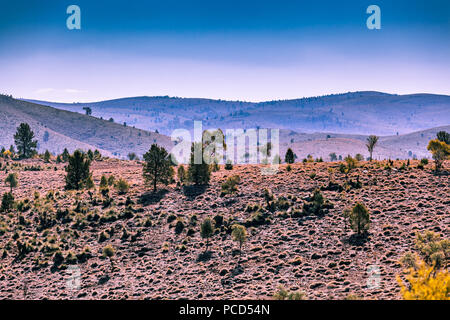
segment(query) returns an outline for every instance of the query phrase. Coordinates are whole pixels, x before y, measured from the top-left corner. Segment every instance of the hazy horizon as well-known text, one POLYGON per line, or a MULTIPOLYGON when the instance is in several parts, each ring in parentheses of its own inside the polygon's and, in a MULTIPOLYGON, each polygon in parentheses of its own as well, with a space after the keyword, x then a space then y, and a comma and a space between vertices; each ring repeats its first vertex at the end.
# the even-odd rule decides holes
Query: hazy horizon
MULTIPOLYGON (((274 101, 293 100, 305 99, 317 97, 324 97, 334 95, 344 95, 350 93, 374 92, 382 94, 396 95, 400 96, 407 95, 429 95, 450 96, 450 94, 433 93, 425 92, 419 92, 399 94, 397 93, 384 92, 372 90, 366 90, 364 91, 358 91, 340 92, 325 94, 317 96, 309 96, 293 98, 286 99, 280 98, 281 99, 263 100, 258 101, 244 100, 238 100, 215 98, 194 96, 190 97, 186 97, 166 95, 151 95, 129 96, 124 96, 113 98, 104 99, 88 101, 74 101, 70 102, 46 100, 24 97, 12 97, 20 100, 31 101, 38 101, 55 103, 68 104, 79 104, 87 103, 85 104, 102 102, 125 99, 141 98, 142 97, 151 98, 155 98, 166 97, 176 99, 195 99, 216 100, 220 100, 232 102, 235 101, 241 102, 256 103, 261 103, 274 101)), ((1 93, 7 95, 10 93, 1 93)))

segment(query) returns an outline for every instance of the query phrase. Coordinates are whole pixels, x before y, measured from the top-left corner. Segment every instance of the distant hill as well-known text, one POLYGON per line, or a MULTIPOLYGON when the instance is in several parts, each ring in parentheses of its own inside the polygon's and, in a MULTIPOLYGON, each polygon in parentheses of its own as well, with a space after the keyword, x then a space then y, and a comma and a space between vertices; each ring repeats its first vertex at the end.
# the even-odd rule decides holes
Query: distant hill
MULTIPOLYGON (((353 156, 358 153, 362 154, 366 158, 370 157, 366 146, 367 135, 358 135, 327 133, 312 133, 314 134, 299 133, 288 130, 281 130, 280 135, 280 151, 281 155, 285 154, 286 150, 290 147, 298 157, 298 161, 305 158, 309 154, 316 158, 322 157, 324 161, 329 161, 329 154, 333 152, 338 156, 341 155, 343 158, 349 154, 353 156)), ((373 154, 374 159, 404 159, 416 157, 419 158, 426 157, 430 159, 431 155, 427 148, 428 142, 436 137, 437 132, 442 131, 450 132, 450 125, 415 132, 403 135, 381 136, 373 154)))
POLYGON ((404 134, 450 124, 450 96, 427 94, 397 95, 366 91, 289 100, 272 101, 257 103, 190 98, 160 97, 136 97, 97 102, 67 104, 42 101, 32 101, 37 103, 75 112, 84 113, 83 107, 90 107, 93 111, 92 115, 106 119, 112 118, 117 122, 147 130, 156 131, 169 135, 175 129, 180 128, 192 130, 194 120, 203 120, 203 127, 237 128, 276 128, 308 133, 319 132, 328 132, 367 135, 371 134, 388 135, 404 134))
POLYGON ((39 148, 42 153, 46 149, 58 154, 66 147, 71 151, 76 148, 87 149, 98 149, 107 155, 123 158, 130 152, 134 152, 141 156, 154 141, 170 150, 173 144, 168 136, 131 127, 133 125, 156 129, 161 132, 172 133, 169 129, 182 128, 192 130, 193 120, 203 120, 203 128, 219 127, 223 129, 245 127, 280 128, 280 154, 283 159, 287 148, 292 148, 299 161, 310 154, 315 158, 322 157, 325 161, 329 160, 329 154, 333 152, 338 156, 361 154, 365 157, 369 156, 365 145, 368 134, 376 134, 381 136, 374 153, 374 159, 398 159, 430 157, 430 153, 426 149, 429 140, 435 138, 438 131, 443 130, 450 132, 449 106, 449 96, 421 95, 399 96, 368 92, 256 104, 253 103, 202 99, 186 99, 163 97, 149 97, 127 98, 88 104, 63 104, 43 102, 39 104, 14 99, 4 96, 0 96, 0 123, 5 133, 0 139, 0 146, 8 147, 13 141, 13 135, 19 122, 28 122, 35 132, 39 142, 39 148), (329 114, 334 114, 336 110, 345 110, 338 123, 348 123, 338 130, 331 120, 323 122, 325 128, 331 127, 337 130, 322 130, 313 115, 323 113, 326 108, 334 110, 329 114), (61 108, 84 113, 83 106, 92 108, 94 117, 59 109, 61 108), (307 133, 295 128, 302 120, 313 132, 307 133), (431 128, 426 126, 444 122, 446 125, 431 128), (228 118, 219 115, 234 110, 228 118), (395 131, 394 135, 379 134, 391 130, 395 131), (126 126, 115 122, 128 119, 126 126), (49 134, 48 142, 43 140, 46 130, 49 134), (106 119, 114 118, 114 123, 100 118, 106 119), (401 128, 409 133, 403 135, 401 128), (357 121, 357 114, 363 119, 357 121), (175 121, 180 127, 174 127, 175 121), (41 105, 45 103, 54 107, 41 105), (407 118, 406 113, 413 115, 407 118), (422 124, 418 119, 424 119, 422 124), (369 133, 361 134, 365 130, 369 133))
POLYGON ((50 107, 14 99, 0 94, 0 126, 2 134, 0 138, 0 146, 8 147, 14 143, 13 136, 18 125, 22 122, 27 122, 34 132, 38 143, 39 153, 47 149, 53 153, 61 153, 66 146, 70 152, 78 148, 85 150, 90 149, 97 149, 105 155, 123 158, 127 156, 129 152, 135 152, 140 155, 148 151, 152 143, 157 143, 171 150, 172 142, 169 137, 159 134, 126 126, 77 113, 61 110, 50 107), (48 140, 43 136, 47 136, 48 131, 48 140))

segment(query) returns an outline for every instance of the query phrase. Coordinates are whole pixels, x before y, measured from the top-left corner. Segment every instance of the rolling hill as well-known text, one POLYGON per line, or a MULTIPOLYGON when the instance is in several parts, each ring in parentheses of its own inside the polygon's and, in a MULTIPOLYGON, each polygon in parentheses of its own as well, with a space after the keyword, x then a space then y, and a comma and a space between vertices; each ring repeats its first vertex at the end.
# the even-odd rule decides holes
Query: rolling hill
POLYGON ((193 130, 193 120, 201 120, 204 127, 237 128, 277 128, 307 133, 324 132, 358 135, 388 135, 405 134, 450 124, 450 96, 427 94, 397 95, 367 91, 288 100, 271 101, 257 103, 191 98, 161 97, 136 97, 89 103, 77 103, 69 104, 40 101, 33 102, 75 112, 84 113, 83 107, 91 107, 93 116, 107 119, 112 118, 117 122, 147 130, 156 131, 169 135, 175 129, 180 128, 193 130))
MULTIPOLYGON (((329 155, 332 151, 338 156, 354 155, 358 153, 362 154, 366 159, 369 155, 366 146, 367 135, 358 135, 327 133, 312 133, 314 134, 299 133, 289 130, 280 130, 280 152, 282 156, 290 146, 299 159, 304 159, 309 154, 316 158, 322 157, 324 161, 329 161, 329 155)), ((402 135, 380 136, 379 141, 376 147, 373 155, 374 159, 399 159, 431 157, 430 153, 427 149, 428 142, 436 137, 437 132, 442 131, 450 132, 450 125, 438 127, 425 130, 418 131, 402 135)))
POLYGON ((159 134, 125 126, 93 117, 15 99, 8 96, 0 95, 0 125, 2 133, 0 137, 0 146, 8 147, 14 143, 13 136, 18 125, 22 122, 27 122, 31 127, 38 141, 38 151, 42 152, 47 149, 53 153, 61 153, 66 146, 70 152, 78 148, 85 150, 90 149, 97 149, 105 155, 123 158, 130 152, 135 152, 140 155, 146 152, 153 142, 171 149, 172 143, 169 137, 159 134))
MULTIPOLYGON (((417 122, 411 118, 407 121, 401 119, 400 114, 406 112, 406 107, 399 111, 388 111, 399 114, 390 120, 376 122, 372 119, 355 123, 355 130, 348 133, 339 130, 307 133, 285 128, 295 116, 291 116, 288 111, 295 102, 272 102, 284 106, 285 111, 272 108, 270 112, 285 113, 284 118, 266 117, 262 111, 257 122, 255 104, 243 102, 231 102, 216 100, 157 97, 128 98, 91 104, 65 104, 45 103, 51 106, 13 99, 6 96, 1 96, 0 103, 1 126, 5 133, 0 139, 0 146, 8 147, 12 143, 15 129, 20 122, 29 122, 36 134, 41 152, 47 149, 54 153, 60 153, 66 146, 69 150, 80 149, 98 149, 106 155, 121 158, 125 158, 129 152, 134 152, 140 156, 147 151, 150 145, 155 142, 170 150, 173 144, 168 136, 131 127, 129 122, 125 125, 101 119, 114 116, 115 121, 126 118, 126 111, 132 119, 139 117, 139 121, 133 125, 155 124, 158 131, 169 132, 170 115, 176 114, 181 128, 191 129, 194 119, 201 120, 200 114, 204 115, 203 128, 213 127, 228 128, 238 127, 234 116, 224 117, 220 123, 208 116, 212 112, 223 113, 230 108, 246 120, 244 126, 263 127, 271 121, 272 125, 280 124, 280 154, 283 158, 288 147, 292 148, 297 157, 298 161, 311 154, 314 158, 322 157, 325 161, 329 160, 329 154, 333 152, 343 158, 348 154, 354 155, 359 153, 368 158, 368 153, 365 144, 368 134, 358 134, 363 126, 370 127, 370 131, 386 131, 393 121, 402 122, 413 128, 421 128, 427 124, 446 123, 447 125, 419 130, 405 134, 382 135, 374 153, 376 159, 398 159, 431 157, 426 148, 429 140, 434 138, 439 130, 450 131, 448 115, 449 105, 445 104, 449 97, 417 95, 428 101, 414 107, 410 106, 417 97, 408 97, 396 98, 408 102, 408 112, 416 112, 416 118, 427 118, 424 124, 417 122), (82 111, 85 106, 92 107, 94 116, 88 116, 75 111, 82 111), (134 107, 130 108, 125 106, 134 103, 134 107), (43 138, 48 131, 48 140, 43 138), (376 124, 380 130, 375 129, 376 124)), ((357 101, 377 97, 394 99, 396 96, 377 93, 361 93, 358 98, 353 94, 323 97, 323 103, 336 103, 336 99, 349 110, 352 105, 355 113, 369 113, 377 109, 372 104, 362 111, 355 106, 357 101), (347 103, 343 103, 341 99, 348 99, 347 103)), ((305 114, 306 118, 326 107, 318 107, 305 114)), ((257 104, 261 110, 268 109, 267 103, 257 104)), ((302 99, 304 105, 321 103, 302 99)), ((308 123, 311 128, 315 122, 308 123)), ((320 126, 315 129, 320 131, 320 126)))

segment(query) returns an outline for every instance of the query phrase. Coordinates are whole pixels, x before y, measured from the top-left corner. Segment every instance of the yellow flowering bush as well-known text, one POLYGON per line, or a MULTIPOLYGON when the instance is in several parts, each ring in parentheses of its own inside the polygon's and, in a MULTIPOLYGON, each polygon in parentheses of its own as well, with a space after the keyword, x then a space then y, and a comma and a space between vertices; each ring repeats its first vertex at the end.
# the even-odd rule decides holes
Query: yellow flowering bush
POLYGON ((450 300, 450 273, 446 270, 437 270, 431 266, 427 266, 427 264, 421 260, 418 260, 416 268, 410 268, 406 278, 407 282, 406 286, 398 276, 397 280, 401 288, 401 293, 404 300, 450 300))
POLYGON ((10 158, 12 154, 10 150, 7 150, 3 152, 3 156, 6 158, 10 158))

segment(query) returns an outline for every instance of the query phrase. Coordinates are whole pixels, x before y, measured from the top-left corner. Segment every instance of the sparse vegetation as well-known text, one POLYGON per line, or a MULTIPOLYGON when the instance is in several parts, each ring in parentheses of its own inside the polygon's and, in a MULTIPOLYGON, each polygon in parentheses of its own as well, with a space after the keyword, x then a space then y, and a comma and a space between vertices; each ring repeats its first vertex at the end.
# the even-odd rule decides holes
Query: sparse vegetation
POLYGON ((307 202, 303 204, 303 209, 302 214, 305 216, 310 215, 314 215, 321 216, 326 214, 329 210, 333 208, 333 205, 324 197, 320 191, 320 190, 316 189, 311 196, 307 198, 307 202))
POLYGON ((126 194, 129 190, 130 187, 128 183, 125 179, 121 178, 115 183, 115 186, 119 194, 126 194))
POLYGON ((406 253, 401 260, 402 264, 406 269, 404 270, 406 283, 402 280, 400 276, 397 276, 397 281, 401 288, 402 297, 406 300, 450 300, 450 274, 447 269, 450 255, 450 241, 447 239, 443 239, 437 234, 431 231, 427 231, 423 233, 418 233, 416 239, 416 248, 420 257, 413 253, 406 253))
POLYGON ((305 300, 306 298, 306 294, 303 292, 299 291, 291 292, 287 290, 282 286, 280 286, 277 292, 273 295, 273 299, 278 300, 305 300))
POLYGON ((221 196, 232 194, 238 191, 237 185, 238 185, 240 181, 240 177, 238 175, 235 175, 228 177, 226 181, 221 185, 221 196))

